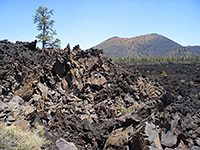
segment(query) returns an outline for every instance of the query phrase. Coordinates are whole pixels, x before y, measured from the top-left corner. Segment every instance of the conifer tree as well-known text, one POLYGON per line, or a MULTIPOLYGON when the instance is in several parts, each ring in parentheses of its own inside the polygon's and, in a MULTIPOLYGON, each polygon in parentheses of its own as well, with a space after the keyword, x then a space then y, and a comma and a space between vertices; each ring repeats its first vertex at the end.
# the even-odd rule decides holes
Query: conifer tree
POLYGON ((36 11, 36 13, 33 19, 35 25, 36 23, 37 25, 37 29, 38 31, 42 31, 43 32, 38 35, 35 37, 39 39, 39 42, 42 42, 42 49, 50 47, 53 47, 60 48, 61 41, 58 38, 54 39, 54 36, 57 35, 56 30, 53 30, 53 26, 55 22, 54 20, 51 20, 51 16, 53 15, 53 11, 55 10, 48 10, 48 8, 40 6, 36 11))

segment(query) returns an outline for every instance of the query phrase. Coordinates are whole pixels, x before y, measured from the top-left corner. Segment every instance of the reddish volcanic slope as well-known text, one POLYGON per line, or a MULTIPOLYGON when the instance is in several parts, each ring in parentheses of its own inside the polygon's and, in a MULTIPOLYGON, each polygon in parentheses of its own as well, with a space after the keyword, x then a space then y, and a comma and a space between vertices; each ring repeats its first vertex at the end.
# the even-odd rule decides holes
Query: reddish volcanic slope
POLYGON ((182 47, 181 46, 181 45, 161 35, 157 34, 148 34, 146 35, 138 36, 131 38, 124 38, 114 37, 107 40, 101 43, 94 47, 95 48, 99 49, 103 49, 105 53, 108 57, 130 57, 134 56, 136 57, 145 56, 149 56, 153 57, 158 56, 169 56, 172 51, 176 48, 182 47))

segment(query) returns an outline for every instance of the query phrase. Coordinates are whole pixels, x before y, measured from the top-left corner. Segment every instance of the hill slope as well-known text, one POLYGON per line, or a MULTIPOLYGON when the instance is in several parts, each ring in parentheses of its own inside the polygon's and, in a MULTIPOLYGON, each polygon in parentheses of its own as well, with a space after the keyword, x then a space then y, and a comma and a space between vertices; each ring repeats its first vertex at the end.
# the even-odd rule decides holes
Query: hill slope
POLYGON ((188 46, 184 47, 181 47, 174 49, 175 50, 171 52, 170 56, 175 57, 191 57, 200 56, 200 46, 188 46))
POLYGON ((175 48, 183 47, 181 45, 161 35, 157 34, 149 34, 147 35, 139 36, 132 38, 124 38, 114 37, 107 40, 95 46, 94 48, 101 49, 103 49, 105 53, 106 56, 111 57, 130 57, 134 56, 138 57, 143 56, 152 56, 150 57, 162 56, 166 57, 170 55, 175 48))

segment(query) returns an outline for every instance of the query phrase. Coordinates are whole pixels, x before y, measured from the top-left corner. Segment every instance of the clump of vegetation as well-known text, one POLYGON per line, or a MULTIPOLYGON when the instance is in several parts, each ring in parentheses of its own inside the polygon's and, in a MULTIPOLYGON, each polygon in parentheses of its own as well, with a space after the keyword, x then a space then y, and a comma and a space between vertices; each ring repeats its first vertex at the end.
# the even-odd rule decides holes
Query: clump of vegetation
POLYGON ((167 73, 164 71, 162 71, 161 76, 162 77, 167 77, 167 73))
POLYGON ((0 149, 13 150, 40 150, 40 148, 45 142, 45 141, 44 137, 39 136, 38 133, 43 133, 42 128, 39 129, 34 132, 26 131, 22 131, 22 130, 17 128, 17 127, 13 125, 9 126, 3 125, 5 124, 0 123, 0 149))
POLYGON ((118 110, 123 114, 124 114, 128 111, 123 107, 121 106, 116 109, 118 110))

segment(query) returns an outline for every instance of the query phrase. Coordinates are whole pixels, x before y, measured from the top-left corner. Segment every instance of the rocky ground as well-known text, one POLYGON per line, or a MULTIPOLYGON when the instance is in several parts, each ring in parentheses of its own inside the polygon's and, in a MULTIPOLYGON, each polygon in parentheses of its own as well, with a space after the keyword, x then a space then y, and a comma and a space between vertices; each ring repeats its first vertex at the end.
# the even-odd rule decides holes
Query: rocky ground
POLYGON ((199 72, 195 73, 196 76, 193 81, 184 79, 179 82, 173 82, 169 77, 169 73, 165 69, 167 76, 147 76, 149 73, 145 74, 148 67, 141 69, 132 64, 121 64, 121 67, 105 56, 102 51, 91 49, 84 51, 77 46, 75 46, 72 51, 69 45, 63 50, 50 49, 42 50, 35 47, 34 43, 20 42, 12 43, 5 40, 0 42, 0 121, 9 125, 13 124, 25 130, 34 130, 38 124, 43 125, 46 131, 45 136, 51 143, 44 144, 42 149, 104 149, 116 150, 117 149, 137 150, 156 149, 200 149, 200 116, 199 72))
MULTIPOLYGON (((148 77, 149 79, 160 83, 165 90, 173 96, 169 98, 168 105, 164 110, 167 116, 166 118, 175 118, 177 113, 179 115, 178 120, 179 125, 172 131, 177 135, 179 134, 175 132, 178 129, 182 132, 185 138, 189 145, 192 143, 188 142, 193 140, 194 143, 198 143, 199 139, 200 131, 199 125, 200 126, 199 116, 200 112, 200 62, 193 62, 171 63, 146 63, 138 63, 137 64, 131 63, 120 63, 119 65, 125 69, 129 67, 129 70, 139 70, 142 76, 148 77)), ((185 149, 199 149, 199 147, 191 148, 186 147, 185 149)))

